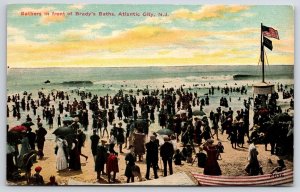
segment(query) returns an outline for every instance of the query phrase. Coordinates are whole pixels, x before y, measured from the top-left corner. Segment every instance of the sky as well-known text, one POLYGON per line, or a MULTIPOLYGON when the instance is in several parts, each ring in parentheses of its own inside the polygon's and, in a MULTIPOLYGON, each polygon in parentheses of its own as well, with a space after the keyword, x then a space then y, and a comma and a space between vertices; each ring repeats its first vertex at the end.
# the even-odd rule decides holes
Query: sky
POLYGON ((122 5, 78 4, 39 4, 33 5, 20 4, 7 6, 7 65, 12 68, 71 67, 109 67, 179 65, 258 65, 260 50, 260 23, 278 30, 280 40, 272 39, 273 45, 273 52, 265 48, 269 64, 294 65, 294 10, 293 6, 277 5, 261 5, 257 6, 237 5, 122 5), (126 13, 136 14, 128 17, 126 13), (31 12, 37 14, 30 16, 31 12))

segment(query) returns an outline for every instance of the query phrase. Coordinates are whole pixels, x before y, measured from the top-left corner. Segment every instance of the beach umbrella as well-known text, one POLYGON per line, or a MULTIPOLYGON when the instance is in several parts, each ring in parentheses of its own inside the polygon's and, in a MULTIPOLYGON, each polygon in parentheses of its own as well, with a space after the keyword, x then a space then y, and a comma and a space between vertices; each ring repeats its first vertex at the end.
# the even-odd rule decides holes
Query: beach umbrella
POLYGON ((193 115, 198 116, 203 116, 207 114, 203 111, 201 110, 200 110, 194 110, 192 113, 193 115))
POLYGON ((80 116, 79 115, 79 113, 75 112, 71 113, 70 116, 72 118, 80 116))
POLYGON ((34 125, 34 123, 30 121, 28 121, 21 124, 26 127, 30 127, 30 126, 34 125))
POLYGON ((288 116, 288 113, 282 113, 275 115, 272 120, 275 122, 273 123, 283 122, 287 122, 292 120, 292 118, 289 114, 288 116))
POLYGON ((159 129, 161 130, 157 131, 157 134, 162 135, 171 135, 175 133, 171 130, 166 128, 164 129, 159 129))
POLYGON ((71 127, 59 127, 52 133, 55 134, 57 136, 62 136, 71 135, 75 134, 73 128, 71 127))
POLYGON ((68 116, 67 116, 63 118, 63 122, 73 122, 73 118, 68 116))
POLYGON ((22 132, 8 131, 7 134, 7 142, 10 144, 18 144, 20 143, 20 139, 22 139, 22 135, 27 132, 22 132))
POLYGON ((10 129, 9 131, 12 132, 26 132, 28 128, 27 127, 23 125, 18 125, 20 126, 16 126, 10 129))
POLYGON ((142 119, 138 119, 134 121, 136 127, 141 127, 149 125, 147 124, 147 120, 142 119))

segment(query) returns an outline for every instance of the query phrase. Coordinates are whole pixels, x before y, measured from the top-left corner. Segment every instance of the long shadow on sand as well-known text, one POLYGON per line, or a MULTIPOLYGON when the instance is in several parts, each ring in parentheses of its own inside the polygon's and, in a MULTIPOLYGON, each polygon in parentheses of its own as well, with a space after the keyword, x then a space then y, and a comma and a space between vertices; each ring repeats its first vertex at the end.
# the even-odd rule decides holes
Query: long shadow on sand
POLYGON ((78 171, 70 170, 61 170, 63 171, 59 171, 57 172, 59 176, 64 177, 68 177, 82 174, 83 173, 82 170, 76 170, 78 171))
POLYGON ((242 151, 248 151, 248 148, 244 148, 246 147, 242 148, 238 147, 235 149, 233 150, 242 151))
POLYGON ((44 161, 50 158, 48 157, 43 157, 42 159, 38 159, 38 161, 44 161))

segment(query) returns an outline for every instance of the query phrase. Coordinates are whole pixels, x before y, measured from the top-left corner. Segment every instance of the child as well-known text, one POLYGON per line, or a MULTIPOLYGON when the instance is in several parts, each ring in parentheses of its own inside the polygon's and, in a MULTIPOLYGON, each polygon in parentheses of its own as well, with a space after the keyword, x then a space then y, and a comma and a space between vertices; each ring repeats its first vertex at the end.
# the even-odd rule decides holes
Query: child
POLYGON ((187 163, 192 163, 192 159, 193 149, 190 144, 187 144, 187 158, 186 159, 187 163))
POLYGON ((185 147, 184 146, 181 152, 182 160, 185 161, 186 161, 187 157, 187 148, 185 147))
POLYGON ((174 157, 173 157, 175 165, 183 165, 181 161, 182 160, 182 156, 179 149, 178 148, 175 152, 174 157))
POLYGON ((220 141, 219 141, 217 145, 217 149, 218 153, 217 155, 217 159, 219 160, 223 159, 221 157, 221 154, 219 154, 224 152, 224 147, 220 141))
POLYGON ((38 165, 35 169, 36 172, 31 179, 32 180, 32 184, 35 185, 44 185, 44 181, 42 175, 41 177, 40 173, 42 169, 43 168, 39 166, 38 165))
POLYGON ((277 160, 278 166, 273 169, 271 173, 272 174, 276 172, 280 172, 286 170, 286 167, 284 161, 282 159, 278 159, 280 160, 277 160))
POLYGON ((198 167, 203 168, 205 167, 206 159, 207 159, 207 155, 203 152, 203 148, 201 147, 199 147, 199 153, 197 153, 193 161, 192 166, 193 164, 196 160, 197 158, 198 160, 198 167))
POLYGON ((50 182, 49 182, 45 185, 52 186, 58 186, 58 183, 56 181, 55 176, 50 176, 50 182))

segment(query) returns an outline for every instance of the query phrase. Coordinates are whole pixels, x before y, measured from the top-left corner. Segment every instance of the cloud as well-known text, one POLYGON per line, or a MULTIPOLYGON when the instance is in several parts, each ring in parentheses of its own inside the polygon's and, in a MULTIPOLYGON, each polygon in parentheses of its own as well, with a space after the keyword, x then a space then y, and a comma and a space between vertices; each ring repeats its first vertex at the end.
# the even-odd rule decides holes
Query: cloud
POLYGON ((97 23, 95 24, 82 24, 84 25, 82 26, 88 30, 95 30, 100 29, 105 26, 107 25, 103 23, 97 23))
POLYGON ((85 5, 83 4, 74 4, 70 6, 67 8, 72 9, 79 9, 79 10, 84 8, 85 5))
POLYGON ((37 34, 36 36, 35 34, 35 39, 42 40, 49 40, 50 38, 50 36, 46 34, 37 34))
POLYGON ((249 9, 249 6, 235 5, 203 5, 199 10, 195 11, 191 11, 188 9, 179 9, 172 12, 170 16, 174 19, 178 19, 195 20, 206 20, 222 18, 226 15, 224 14, 233 13, 237 13, 249 9))
POLYGON ((60 37, 59 40, 68 41, 77 41, 86 39, 88 35, 89 35, 91 31, 87 29, 71 29, 63 31, 60 33, 60 37))
POLYGON ((96 39, 98 36, 97 30, 101 29, 103 27, 107 25, 103 23, 99 23, 91 24, 86 23, 82 25, 82 28, 76 29, 69 29, 61 32, 58 37, 58 40, 63 41, 75 41, 96 39))
MULTIPOLYGON (((31 46, 22 46, 16 43, 8 42, 8 62, 10 66, 21 65, 28 63, 29 66, 42 67, 42 65, 53 66, 85 66, 109 66, 124 65, 140 66, 141 64, 150 65, 162 65, 205 64, 256 64, 259 53, 259 29, 253 28, 246 28, 230 31, 205 31, 163 28, 155 25, 153 26, 144 25, 116 32, 109 36, 100 36, 91 29, 100 27, 87 27, 90 25, 84 24, 81 29, 68 29, 57 35, 61 37, 65 37, 63 41, 49 41, 49 43, 32 44, 31 46), (44 61, 46 57, 49 61, 44 61)), ((292 64, 293 58, 292 52, 294 48, 291 46, 288 52, 280 51, 290 46, 281 41, 277 41, 276 49, 272 53, 272 58, 277 58, 279 61, 269 59, 270 63, 275 64, 292 64)), ((10 29, 14 34, 19 32, 15 29, 10 29)))
POLYGON ((13 42, 17 44, 23 44, 28 42, 25 37, 24 34, 25 36, 25 31, 19 28, 8 26, 7 29, 7 41, 9 42, 13 42))
POLYGON ((156 25, 163 24, 171 23, 172 22, 171 17, 147 17, 145 20, 140 23, 141 24, 152 24, 156 25))
POLYGON ((241 13, 241 17, 253 17, 257 15, 254 13, 247 12, 242 14, 241 13))
POLYGON ((63 22, 66 18, 66 16, 64 15, 53 15, 49 14, 51 15, 43 15, 40 20, 40 23, 44 25, 47 25, 52 23, 63 22))
POLYGON ((7 35, 10 36, 23 35, 24 34, 24 30, 19 29, 19 28, 8 26, 7 29, 7 35))

